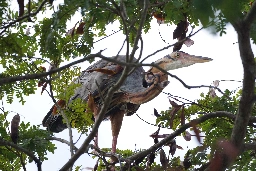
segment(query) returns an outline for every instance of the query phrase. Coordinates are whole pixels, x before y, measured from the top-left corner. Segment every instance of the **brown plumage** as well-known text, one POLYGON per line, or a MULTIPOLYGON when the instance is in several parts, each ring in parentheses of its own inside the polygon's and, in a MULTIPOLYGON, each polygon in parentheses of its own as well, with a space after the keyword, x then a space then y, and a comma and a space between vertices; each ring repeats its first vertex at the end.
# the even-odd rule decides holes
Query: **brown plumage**
MULTIPOLYGON (((105 114, 105 118, 109 118, 111 122, 112 136, 113 136, 112 143, 112 152, 115 153, 116 151, 117 138, 121 128, 123 118, 125 114, 129 116, 135 113, 139 109, 140 105, 149 101, 158 96, 161 92, 168 84, 168 76, 164 73, 156 68, 152 68, 145 74, 143 67, 137 67, 126 79, 123 84, 114 94, 110 104, 105 114)), ((100 60, 82 72, 75 82, 83 85, 76 89, 74 94, 67 103, 69 104, 73 99, 79 98, 88 103, 89 108, 92 110, 95 120, 97 120, 98 114, 106 96, 109 88, 115 84, 121 76, 123 69, 120 65, 102 60, 100 60), (93 100, 88 100, 93 97, 93 100)), ((181 52, 174 52, 155 62, 158 66, 167 71, 168 70, 184 67, 197 63, 207 62, 211 60, 210 58, 206 58, 194 56, 181 52)), ((43 120, 43 125, 53 132, 60 132, 67 128, 66 124, 63 123, 61 114, 56 115, 53 113, 54 105, 43 120)), ((126 56, 112 57, 117 60, 125 62, 126 56)), ((95 145, 97 145, 98 140, 96 135, 95 141, 95 145)), ((136 62, 136 59, 132 60, 136 62)))

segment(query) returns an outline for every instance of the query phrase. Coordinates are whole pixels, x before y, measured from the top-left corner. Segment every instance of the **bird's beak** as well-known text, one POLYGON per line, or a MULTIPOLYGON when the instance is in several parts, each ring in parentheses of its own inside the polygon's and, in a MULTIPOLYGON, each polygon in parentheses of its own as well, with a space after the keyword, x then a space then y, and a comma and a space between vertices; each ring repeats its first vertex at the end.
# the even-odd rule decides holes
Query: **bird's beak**
POLYGON ((185 53, 185 52, 178 51, 176 52, 171 53, 173 54, 168 55, 165 57, 159 60, 158 63, 160 67, 167 71, 190 66, 191 65, 198 63, 202 63, 212 61, 212 59, 207 57, 196 56, 185 53))

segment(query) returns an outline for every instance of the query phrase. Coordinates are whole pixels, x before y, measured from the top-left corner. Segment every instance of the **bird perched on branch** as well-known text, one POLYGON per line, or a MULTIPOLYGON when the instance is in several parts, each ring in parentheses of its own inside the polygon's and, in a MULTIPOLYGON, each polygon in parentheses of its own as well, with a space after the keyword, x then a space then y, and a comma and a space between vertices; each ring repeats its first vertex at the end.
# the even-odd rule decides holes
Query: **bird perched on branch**
MULTIPOLYGON (((116 151, 117 138, 121 127, 123 118, 125 114, 129 116, 135 113, 139 109, 140 105, 149 101, 158 96, 165 87, 169 84, 168 75, 157 68, 153 67, 146 73, 142 67, 137 67, 126 79, 120 88, 116 91, 114 93, 109 106, 104 116, 110 119, 113 139, 112 140, 112 152, 115 153, 116 151)), ((98 115, 108 91, 120 78, 124 67, 116 63, 100 60, 82 72, 80 76, 75 82, 82 85, 76 89, 74 94, 67 103, 71 103, 74 99, 80 98, 89 105, 93 113, 95 120, 97 120, 98 115), (88 104, 93 102, 93 104, 88 104)), ((212 59, 204 57, 190 55, 186 53, 177 51, 170 54, 156 61, 155 64, 164 70, 167 71, 189 66, 196 63, 204 63, 212 60, 212 59)), ((63 118, 61 114, 56 112, 56 106, 54 105, 43 120, 43 126, 47 127, 49 131, 56 132, 60 132, 67 128, 66 124, 63 122, 63 118)), ((126 56, 120 56, 111 58, 125 63, 126 56)), ((57 104, 61 107, 65 106, 64 100, 59 100, 57 104)), ((96 135, 95 140, 96 146, 98 141, 98 140, 96 135)), ((134 57, 133 62, 137 61, 134 57)))

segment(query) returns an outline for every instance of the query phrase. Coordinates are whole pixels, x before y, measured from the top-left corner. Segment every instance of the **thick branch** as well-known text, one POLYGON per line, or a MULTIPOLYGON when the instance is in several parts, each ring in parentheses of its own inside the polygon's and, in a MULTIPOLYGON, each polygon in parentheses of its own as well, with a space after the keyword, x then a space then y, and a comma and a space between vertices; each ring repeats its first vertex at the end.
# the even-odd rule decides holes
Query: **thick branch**
POLYGON ((254 56, 251 47, 250 41, 249 30, 248 25, 243 22, 239 22, 241 23, 234 24, 234 26, 237 32, 238 36, 238 41, 239 45, 240 55, 242 61, 244 72, 243 87, 241 97, 241 99, 239 103, 239 107, 234 127, 232 132, 231 139, 232 143, 239 149, 240 149, 244 139, 246 132, 246 126, 244 125, 248 125, 249 118, 251 115, 253 105, 255 82, 255 65, 254 56))
POLYGON ((248 25, 250 28, 250 24, 251 25, 254 20, 255 22, 256 16, 256 1, 254 1, 250 9, 244 19, 244 23, 248 25))
MULTIPOLYGON (((254 1, 252 8, 248 13, 244 20, 233 23, 233 25, 238 35, 238 40, 240 55, 242 62, 244 73, 243 85, 241 97, 239 104, 239 106, 231 136, 231 141, 237 149, 241 152, 243 147, 244 139, 246 132, 247 126, 251 115, 254 102, 255 77, 255 66, 254 55, 251 48, 250 39, 250 26, 252 21, 255 20, 256 14, 256 4, 254 1)), ((229 158, 229 156, 224 155, 222 163, 222 170, 224 170, 233 162, 229 158)))

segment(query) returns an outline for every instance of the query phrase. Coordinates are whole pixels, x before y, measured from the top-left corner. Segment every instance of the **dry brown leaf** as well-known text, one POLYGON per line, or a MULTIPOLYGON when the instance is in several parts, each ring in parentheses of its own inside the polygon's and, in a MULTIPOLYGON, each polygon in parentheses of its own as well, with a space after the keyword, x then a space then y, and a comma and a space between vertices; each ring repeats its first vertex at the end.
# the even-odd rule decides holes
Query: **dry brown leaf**
POLYGON ((159 117, 161 116, 155 108, 154 109, 154 116, 159 117))
POLYGON ((195 133, 195 135, 199 143, 201 143, 200 131, 199 130, 196 125, 198 124, 195 122, 191 122, 192 128, 195 133))
POLYGON ((184 40, 184 44, 188 47, 189 47, 194 44, 194 41, 189 38, 186 38, 185 42, 184 40))
POLYGON ((169 124, 171 129, 173 126, 173 122, 175 115, 180 109, 183 105, 178 105, 176 102, 172 101, 169 99, 169 101, 172 106, 172 110, 170 112, 170 123, 169 124))
POLYGON ((44 82, 41 92, 41 96, 43 92, 46 88, 48 84, 49 83, 44 82))
POLYGON ((186 141, 190 141, 191 139, 191 134, 187 131, 185 131, 185 134, 183 136, 186 141))
POLYGON ((85 71, 90 73, 91 72, 97 71, 95 72, 100 72, 105 74, 112 75, 116 74, 116 72, 112 70, 101 68, 95 68, 97 69, 87 70, 85 71))
POLYGON ((66 36, 69 36, 69 34, 72 38, 74 36, 74 32, 77 24, 79 23, 77 22, 73 28, 69 30, 68 31, 66 34, 66 36))
POLYGON ((76 31, 76 34, 83 34, 84 32, 84 27, 85 23, 83 22, 81 22, 78 27, 76 31))
POLYGON ((169 143, 168 144, 169 148, 170 146, 169 153, 173 156, 174 155, 176 151, 176 146, 177 148, 176 143, 176 142, 177 141, 173 140, 169 143))
POLYGON ((160 24, 164 24, 164 22, 166 14, 165 14, 161 12, 153 12, 153 16, 157 19, 157 23, 160 24))
POLYGON ((158 127, 158 130, 152 134, 151 133, 150 137, 155 138, 157 138, 158 134, 159 136, 160 127, 158 127))
POLYGON ((164 170, 166 169, 168 164, 168 160, 165 153, 163 149, 161 149, 159 153, 160 153, 160 161, 164 170))
POLYGON ((11 138, 14 144, 17 144, 19 133, 19 126, 20 118, 19 114, 16 114, 13 118, 11 122, 11 138))
POLYGON ((213 85, 216 87, 220 86, 219 85, 220 80, 219 82, 219 80, 215 80, 214 82, 213 80, 213 85))
POLYGON ((176 148, 182 150, 184 150, 183 147, 180 146, 176 144, 176 148))
POLYGON ((177 25, 177 26, 173 33, 173 39, 177 39, 176 38, 181 40, 184 39, 186 37, 186 33, 188 29, 188 22, 186 21, 180 21, 177 25), (184 38, 180 38, 183 37, 184 37, 184 38), (185 34, 185 37, 184 36, 185 34))

